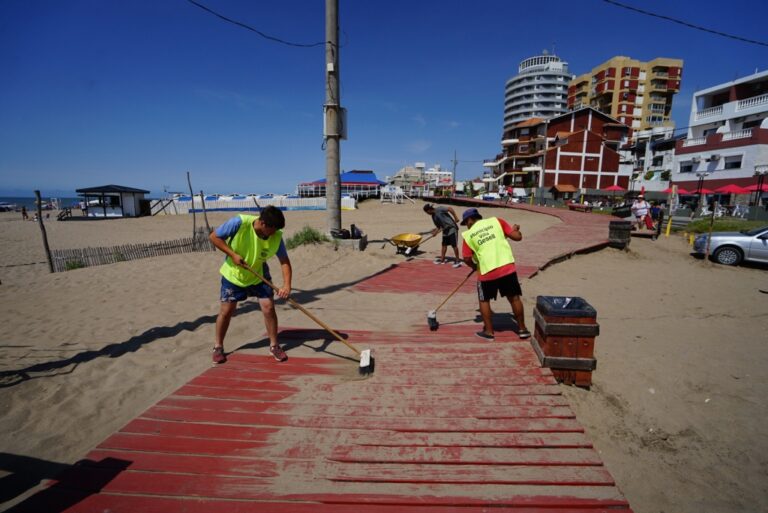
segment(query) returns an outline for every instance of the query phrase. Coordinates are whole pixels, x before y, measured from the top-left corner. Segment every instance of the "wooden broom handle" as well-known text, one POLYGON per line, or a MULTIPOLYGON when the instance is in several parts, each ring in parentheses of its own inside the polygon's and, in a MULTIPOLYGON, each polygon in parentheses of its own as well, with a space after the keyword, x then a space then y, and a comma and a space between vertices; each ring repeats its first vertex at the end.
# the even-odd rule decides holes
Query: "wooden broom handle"
POLYGON ((470 272, 459 284, 443 301, 434 311, 436 312, 455 294, 464 284, 471 276, 475 271, 473 268, 470 272))
MULTIPOLYGON (((290 297, 285 299, 292 306, 302 312, 344 344, 352 350, 360 357, 361 351, 342 337, 335 331, 290 297)), ((275 291, 279 291, 279 289, 272 283, 253 269, 243 261, 242 266, 258 278, 260 279, 275 291)))

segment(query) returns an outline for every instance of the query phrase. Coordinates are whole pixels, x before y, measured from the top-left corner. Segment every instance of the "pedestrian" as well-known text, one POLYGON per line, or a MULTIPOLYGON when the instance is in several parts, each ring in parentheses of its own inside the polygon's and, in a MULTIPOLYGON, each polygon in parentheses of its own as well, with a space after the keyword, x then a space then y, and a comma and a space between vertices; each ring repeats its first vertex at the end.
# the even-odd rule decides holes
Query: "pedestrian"
POLYGON ((514 241, 523 240, 519 224, 509 225, 504 219, 493 217, 484 220, 476 208, 469 208, 463 212, 461 224, 468 227, 462 234, 463 240, 462 255, 466 264, 479 271, 477 287, 480 311, 484 326, 482 331, 475 333, 478 337, 490 341, 494 341, 494 331, 492 323, 490 301, 496 299, 499 293, 509 301, 518 326, 518 335, 520 339, 529 339, 531 334, 526 327, 524 316, 524 308, 521 298, 522 293, 516 270, 515 259, 507 238, 514 241))
POLYGON ((266 206, 258 216, 241 214, 230 219, 211 233, 209 238, 215 247, 228 255, 221 267, 220 310, 216 321, 215 340, 212 359, 214 364, 220 364, 226 361, 223 343, 230 321, 236 310, 238 302, 250 297, 256 297, 263 315, 270 346, 270 353, 277 361, 285 361, 287 356, 277 341, 278 321, 274 306, 274 291, 271 287, 244 268, 245 263, 271 281, 267 260, 276 255, 281 266, 283 285, 277 292, 277 296, 282 299, 287 299, 291 292, 292 268, 282 236, 285 220, 282 212, 274 206, 266 206))
POLYGON ((451 207, 441 206, 436 207, 431 204, 426 204, 423 208, 424 212, 431 216, 435 227, 430 233, 433 237, 442 231, 442 240, 441 253, 440 257, 435 259, 434 264, 442 264, 446 263, 445 255, 448 247, 452 247, 455 255, 454 268, 460 267, 461 265, 457 243, 458 231, 458 217, 456 213, 451 207))
POLYGON ((631 210, 635 217, 637 225, 638 230, 642 230, 645 222, 645 217, 649 214, 650 205, 644 200, 644 195, 640 194, 634 201, 631 207, 631 210))
POLYGON ((21 209, 22 219, 24 220, 28 220, 29 218, 29 214, 28 216, 27 210, 25 206, 22 206, 21 209))

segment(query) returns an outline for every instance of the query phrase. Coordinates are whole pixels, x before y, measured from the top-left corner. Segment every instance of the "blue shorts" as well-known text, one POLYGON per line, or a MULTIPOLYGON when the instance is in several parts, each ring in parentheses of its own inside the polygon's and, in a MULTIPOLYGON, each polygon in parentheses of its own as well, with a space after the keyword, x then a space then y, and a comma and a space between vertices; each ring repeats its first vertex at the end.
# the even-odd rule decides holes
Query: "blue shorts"
MULTIPOLYGON (((259 299, 270 299, 274 297, 274 290, 264 282, 246 287, 241 287, 230 282, 222 276, 221 280, 220 299, 221 302, 236 302, 245 300, 248 297, 255 297, 259 299)), ((263 276, 267 279, 271 281, 271 277, 266 263, 263 269, 263 276)))

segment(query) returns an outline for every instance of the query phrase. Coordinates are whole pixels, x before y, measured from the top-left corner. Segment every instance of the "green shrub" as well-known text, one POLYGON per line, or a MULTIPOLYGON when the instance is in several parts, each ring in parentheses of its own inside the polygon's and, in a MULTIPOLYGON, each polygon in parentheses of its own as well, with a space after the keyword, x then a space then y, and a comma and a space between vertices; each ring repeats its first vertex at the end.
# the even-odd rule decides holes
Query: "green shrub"
POLYGON ((308 244, 315 244, 329 241, 329 238, 314 228, 305 225, 302 229, 286 240, 286 249, 293 249, 301 245, 308 244))
POLYGON ((662 172, 660 178, 662 181, 666 181, 670 180, 671 176, 671 172, 670 170, 666 170, 662 172))
MULTIPOLYGON (((765 221, 752 221, 728 219, 715 219, 713 226, 713 232, 720 232, 724 231, 733 232, 738 232, 742 230, 748 230, 766 225, 765 221)), ((702 218, 688 224, 685 229, 687 232, 696 233, 709 233, 710 218, 702 218)))
POLYGON ((646 180, 650 180, 654 178, 655 172, 653 171, 647 171, 644 176, 645 181, 646 180))
POLYGON ((81 268, 85 268, 86 266, 84 262, 78 259, 74 259, 76 260, 67 260, 65 263, 65 268, 67 271, 81 268))

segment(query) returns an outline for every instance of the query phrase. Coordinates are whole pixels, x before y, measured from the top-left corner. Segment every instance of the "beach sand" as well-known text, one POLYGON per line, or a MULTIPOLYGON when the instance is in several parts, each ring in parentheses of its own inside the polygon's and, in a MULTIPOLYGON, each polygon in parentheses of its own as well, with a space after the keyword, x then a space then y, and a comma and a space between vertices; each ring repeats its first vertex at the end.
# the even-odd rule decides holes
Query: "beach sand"
MULTIPOLYGON (((591 390, 561 386, 568 400, 636 513, 768 510, 768 438, 765 433, 768 352, 765 348, 768 296, 757 291, 768 287, 765 267, 728 268, 692 258, 682 236, 659 240, 633 239, 630 252, 607 249, 555 264, 522 284, 528 324, 533 327, 532 309, 537 295, 581 296, 597 309, 600 334, 595 343, 598 365, 591 390)), ((38 224, 21 221, 20 214, 0 213, 0 308, 4 328, 0 349, 0 473, 26 471, 28 486, 83 458, 89 450, 149 407, 209 367, 218 302, 220 252, 158 257, 53 274, 48 274, 38 224)), ((406 331, 413 323, 422 323, 431 303, 399 295, 358 293, 351 286, 404 259, 382 239, 403 232, 423 232, 433 227, 421 204, 394 205, 368 201, 357 210, 341 212, 345 228, 353 223, 369 235, 369 247, 363 252, 323 245, 301 247, 289 252, 294 268, 294 298, 331 326, 347 329, 406 331)), ((150 218, 46 223, 50 246, 58 249, 157 241, 188 237, 192 232, 192 216, 161 216, 150 218)), ((228 352, 250 343, 255 354, 266 354, 262 316, 251 303, 244 303, 233 320, 225 343, 228 352)), ((486 215, 499 215, 519 224, 527 237, 559 222, 555 217, 513 210, 482 209, 486 215)), ((307 224, 324 231, 325 211, 287 212, 287 237, 307 224)), ((476 299, 464 293, 441 313, 441 322, 475 317, 476 299)), ((281 327, 315 327, 312 321, 283 303, 277 307, 281 327)), ((432 259, 439 250, 439 238, 423 244, 421 258, 432 259)), ((8 506, 24 496, 22 487, 0 494, 8 506)), ((215 213, 208 216, 210 225, 221 225, 231 214, 215 213)), ((310 346, 291 349, 290 355, 318 355, 310 346)), ((275 264, 272 274, 279 285, 281 281, 275 264)), ((458 279, 466 275, 466 268, 456 270, 458 279)), ((336 343, 332 351, 346 354, 336 343)))

